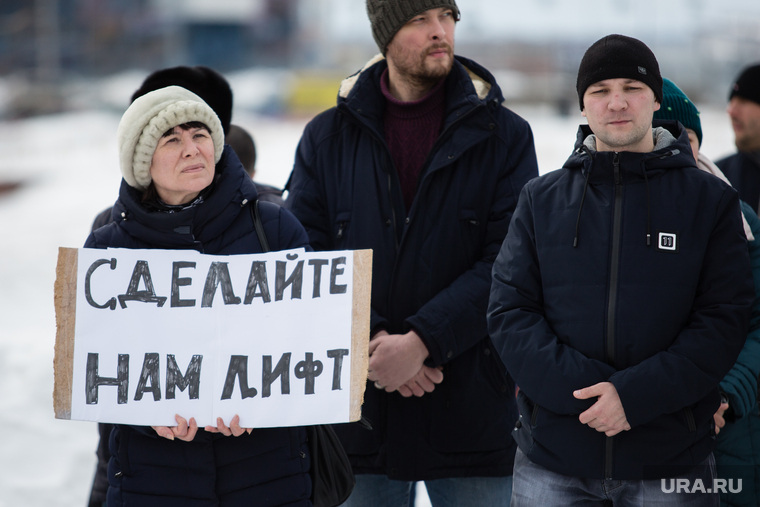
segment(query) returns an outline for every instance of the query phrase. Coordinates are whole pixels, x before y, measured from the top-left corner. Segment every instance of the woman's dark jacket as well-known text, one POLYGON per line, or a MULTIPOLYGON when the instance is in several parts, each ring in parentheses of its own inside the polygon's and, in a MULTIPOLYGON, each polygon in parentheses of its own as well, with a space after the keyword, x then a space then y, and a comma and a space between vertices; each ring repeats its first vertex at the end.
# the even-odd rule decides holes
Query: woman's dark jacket
POLYGON ((498 251, 522 186, 538 173, 530 125, 503 106, 502 93, 490 73, 472 61, 457 57, 446 83, 445 124, 421 172, 413 205, 406 211, 394 163, 384 138, 383 119, 385 100, 380 88, 380 77, 387 67, 385 60, 374 61, 342 84, 337 106, 317 116, 307 126, 299 145, 285 203, 305 226, 314 250, 373 249, 372 310, 371 331, 386 330, 393 335, 415 330, 429 348, 429 366, 443 366, 444 381, 422 398, 407 398, 367 386, 362 413, 373 429, 369 430, 357 423, 335 426, 357 473, 383 473, 394 479, 419 480, 458 476, 502 476, 511 474, 515 446, 508 434, 517 417, 512 382, 508 379, 487 335, 485 315, 492 263, 498 251))
MULTIPOLYGON (((301 427, 256 429, 239 437, 226 437, 199 430, 192 442, 159 438, 151 427, 116 425, 110 436, 111 459, 108 468, 109 488, 107 502, 109 507, 132 505, 166 507, 276 505, 310 506, 311 483, 308 472, 309 462, 305 431, 301 427)), ((122 181, 118 199, 113 208, 113 222, 93 232, 84 246, 90 248, 122 247, 127 248, 193 249, 206 254, 238 254, 262 252, 253 224, 249 208, 256 197, 255 188, 233 151, 227 145, 216 168, 216 176, 209 192, 204 192, 204 203, 172 213, 151 210, 141 203, 141 193, 122 181)), ((290 212, 273 204, 261 202, 259 208, 271 250, 308 247, 306 233, 290 212)))
POLYGON ((583 143, 591 133, 586 125, 580 128, 575 151, 562 168, 532 181, 524 187, 506 239, 494 265, 489 316, 490 335, 519 390, 520 421, 514 433, 521 450, 534 462, 559 474, 596 479, 634 479, 671 477, 705 460, 714 445, 713 416, 719 405, 718 384, 735 361, 745 339, 754 292, 737 192, 719 179, 696 168, 685 131, 671 122, 666 130, 657 129, 656 149, 650 153, 596 152, 583 143), (573 391, 602 382, 611 382, 619 394, 630 429, 611 438, 579 422, 579 415, 596 401, 574 399, 573 391))

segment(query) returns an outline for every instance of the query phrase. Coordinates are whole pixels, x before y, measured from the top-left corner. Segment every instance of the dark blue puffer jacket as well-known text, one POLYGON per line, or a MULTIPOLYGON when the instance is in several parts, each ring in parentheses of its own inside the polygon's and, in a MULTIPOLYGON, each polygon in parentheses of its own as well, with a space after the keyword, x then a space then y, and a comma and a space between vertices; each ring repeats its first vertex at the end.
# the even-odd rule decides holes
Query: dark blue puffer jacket
POLYGON ((342 84, 337 106, 315 117, 305 129, 298 148, 286 204, 304 224, 314 250, 373 249, 372 329, 404 334, 414 327, 430 351, 429 366, 443 366, 444 381, 422 398, 404 398, 397 393, 386 393, 368 385, 361 414, 374 426, 370 431, 357 423, 335 426, 357 473, 383 473, 394 479, 419 480, 458 476, 502 476, 511 474, 515 445, 507 433, 517 418, 512 382, 507 378, 488 338, 485 318, 492 263, 504 238, 519 192, 525 182, 538 174, 531 127, 524 120, 503 106, 503 96, 492 75, 476 63, 458 56, 447 79, 445 119, 442 130, 420 174, 417 191, 410 209, 406 210, 394 164, 383 133, 384 97, 380 89, 380 77, 387 67, 385 60, 374 61, 342 84))
MULTIPOLYGON (((239 437, 226 437, 199 430, 194 440, 189 442, 159 438, 150 427, 117 425, 111 433, 110 446, 112 456, 108 468, 109 489, 107 501, 108 507, 123 506, 189 507, 202 506, 310 506, 311 483, 306 435, 303 427, 256 429, 239 437)), ((141 193, 122 181, 119 197, 113 209, 113 222, 93 232, 84 245, 89 248, 123 247, 133 248, 192 249, 208 254, 234 254, 262 252, 253 224, 248 205, 256 199, 256 189, 234 153, 227 145, 216 169, 215 179, 202 204, 176 213, 163 213, 150 210, 140 203, 141 193)), ((306 233, 290 212, 271 203, 260 202, 260 212, 271 250, 309 247, 306 233)))
POLYGON ((760 158, 757 153, 750 153, 738 152, 715 162, 737 191, 739 193, 740 199, 750 205, 757 214, 760 210, 760 158))
POLYGON ((649 153, 594 152, 582 144, 591 133, 586 125, 580 128, 575 151, 562 169, 533 180, 523 190, 506 239, 494 266, 489 315, 489 332, 510 374, 518 385, 520 420, 514 433, 519 446, 532 461, 560 474, 595 479, 633 479, 670 477, 705 460, 714 445, 713 416, 719 405, 718 384, 733 364, 745 340, 754 293, 737 192, 722 181, 696 168, 685 131, 670 123, 671 133, 658 129, 658 148, 649 153), (576 400, 572 391, 607 381, 615 385, 631 428, 611 438, 579 422, 578 416, 596 400, 576 400))

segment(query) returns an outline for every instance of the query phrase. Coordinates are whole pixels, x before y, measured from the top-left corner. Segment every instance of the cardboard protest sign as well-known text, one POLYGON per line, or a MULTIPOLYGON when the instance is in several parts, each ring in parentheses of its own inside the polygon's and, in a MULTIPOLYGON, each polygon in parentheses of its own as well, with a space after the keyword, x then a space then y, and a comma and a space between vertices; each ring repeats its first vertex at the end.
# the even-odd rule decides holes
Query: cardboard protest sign
POLYGON ((56 336, 54 406, 56 418, 140 425, 175 425, 174 414, 195 418, 199 426, 215 425, 218 416, 227 423, 238 413, 242 427, 270 427, 347 422, 359 420, 367 374, 372 250, 325 252, 285 251, 251 255, 211 256, 188 250, 80 249, 60 248, 55 286, 56 336))

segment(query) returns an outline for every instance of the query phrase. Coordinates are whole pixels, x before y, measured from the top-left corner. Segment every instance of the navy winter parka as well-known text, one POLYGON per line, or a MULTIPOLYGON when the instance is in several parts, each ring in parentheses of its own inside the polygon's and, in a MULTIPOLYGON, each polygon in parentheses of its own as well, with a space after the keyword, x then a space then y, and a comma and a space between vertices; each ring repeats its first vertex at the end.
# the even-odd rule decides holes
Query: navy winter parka
MULTIPOLYGON (((159 438, 151 427, 116 425, 110 435, 111 457, 108 468, 109 487, 107 501, 108 507, 129 506, 183 507, 206 506, 310 506, 311 482, 308 471, 310 466, 305 431, 302 427, 256 429, 239 437, 228 437, 199 430, 192 442, 159 438)), ((122 247, 129 248, 192 249, 207 254, 238 254, 263 252, 253 225, 249 207, 257 196, 254 186, 232 149, 227 145, 217 166, 214 181, 202 204, 174 213, 152 211, 140 202, 142 194, 122 181, 118 199, 113 208, 113 222, 94 231, 86 241, 85 248, 122 247)), ((276 250, 305 247, 310 249, 305 231, 292 214, 275 204, 260 202, 260 211, 270 248, 276 250)))
POLYGON ((713 416, 719 405, 718 384, 736 359, 747 334, 750 309, 754 295, 747 245, 741 221, 738 195, 729 185, 696 168, 685 131, 673 121, 666 129, 656 129, 656 149, 650 153, 597 152, 587 146, 591 132, 586 124, 580 128, 575 150, 563 168, 533 180, 523 190, 507 236, 494 266, 488 317, 490 334, 507 368, 517 384, 520 419, 513 433, 521 450, 536 464, 563 475, 594 479, 651 479, 671 477, 706 460, 714 445, 713 416), (579 415, 596 401, 575 399, 573 391, 607 381, 615 385, 631 429, 609 437, 579 422, 579 415))
POLYGON ((760 213, 760 154, 756 153, 750 153, 738 152, 734 154, 717 161, 715 163, 721 170, 731 183, 731 184, 739 193, 740 199, 753 207, 755 213, 760 213))
POLYGON ((383 134, 384 99, 379 80, 387 66, 385 59, 376 59, 342 83, 337 106, 315 117, 305 129, 298 148, 285 203, 303 223, 315 250, 372 248, 373 253, 372 304, 371 330, 402 334, 414 328, 429 349, 428 366, 443 366, 444 381, 422 398, 404 398, 399 394, 380 391, 368 383, 362 413, 373 429, 354 424, 335 426, 356 472, 384 474, 393 479, 420 480, 457 476, 503 476, 511 474, 515 446, 508 434, 517 417, 512 382, 507 378, 487 334, 485 317, 492 264, 504 237, 521 187, 538 173, 532 134, 528 123, 502 105, 504 98, 492 75, 476 63, 457 56, 446 82, 445 124, 422 170, 411 209, 406 210, 394 164, 383 134))

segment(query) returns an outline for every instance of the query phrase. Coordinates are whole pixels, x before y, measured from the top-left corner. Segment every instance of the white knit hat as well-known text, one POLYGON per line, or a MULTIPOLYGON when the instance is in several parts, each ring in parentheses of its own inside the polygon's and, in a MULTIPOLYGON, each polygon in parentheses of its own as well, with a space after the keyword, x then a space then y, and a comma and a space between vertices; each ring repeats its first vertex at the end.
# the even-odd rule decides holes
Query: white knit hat
POLYGON ((121 171, 124 179, 130 186, 139 190, 145 190, 151 183, 150 168, 153 156, 159 140, 164 133, 176 126, 191 122, 201 122, 209 128, 214 146, 215 155, 214 162, 217 163, 221 157, 224 146, 224 135, 220 120, 213 110, 199 96, 179 86, 169 86, 148 93, 136 99, 126 111, 122 117, 117 130, 117 139, 121 171))

